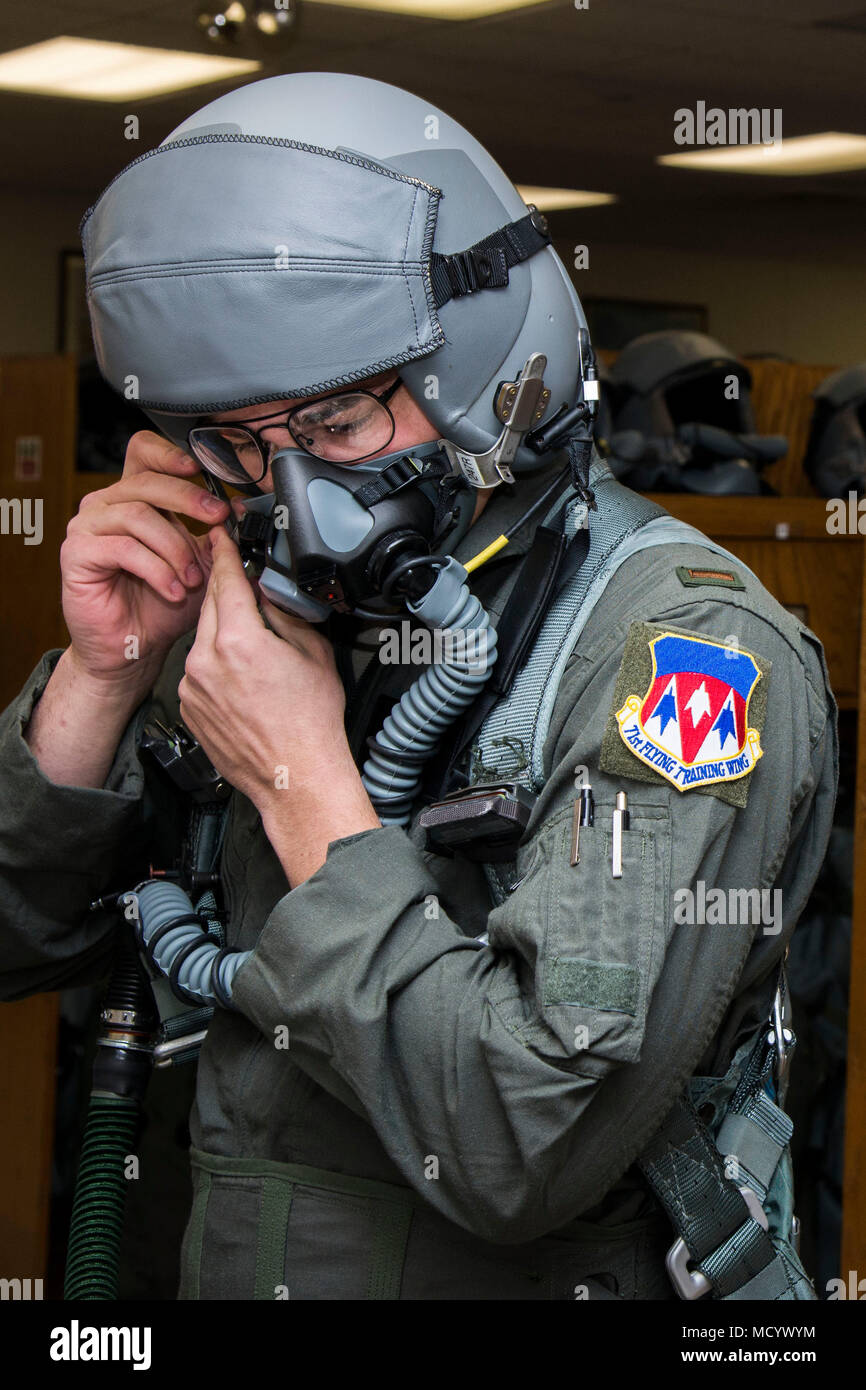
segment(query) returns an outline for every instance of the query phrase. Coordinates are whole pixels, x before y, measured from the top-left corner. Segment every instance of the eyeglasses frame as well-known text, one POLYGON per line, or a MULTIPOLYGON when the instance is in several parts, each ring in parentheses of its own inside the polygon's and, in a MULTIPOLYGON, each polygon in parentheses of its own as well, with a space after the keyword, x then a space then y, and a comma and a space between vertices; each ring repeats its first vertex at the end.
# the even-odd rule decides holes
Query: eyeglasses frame
POLYGON ((237 428, 243 430, 254 440, 262 462, 262 470, 256 478, 249 477, 249 481, 257 484, 264 478, 268 468, 267 443, 260 438, 260 431, 249 428, 252 424, 263 420, 272 422, 261 428, 286 428, 297 446, 312 457, 320 458, 299 441, 291 426, 291 418, 297 413, 311 405, 316 405, 348 395, 370 396, 384 407, 391 421, 391 432, 387 441, 377 449, 355 459, 343 460, 347 465, 362 462, 380 453, 393 439, 396 429, 396 422, 389 403, 403 382, 400 375, 380 394, 365 388, 347 388, 313 400, 300 402, 286 413, 284 421, 280 419, 281 411, 274 416, 251 417, 253 419, 208 426, 196 425, 188 432, 187 440, 190 450, 207 472, 211 471, 196 452, 192 437, 196 430, 207 428, 237 428))

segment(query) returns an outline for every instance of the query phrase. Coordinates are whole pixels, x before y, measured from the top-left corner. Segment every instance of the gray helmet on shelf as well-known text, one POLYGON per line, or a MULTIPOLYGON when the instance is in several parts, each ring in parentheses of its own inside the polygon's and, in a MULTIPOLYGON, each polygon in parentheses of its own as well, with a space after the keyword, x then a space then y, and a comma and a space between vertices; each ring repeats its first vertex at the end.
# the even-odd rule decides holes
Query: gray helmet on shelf
POLYGON ((750 397, 751 375, 743 363, 725 347, 705 334, 687 330, 661 330, 634 338, 622 351, 610 371, 610 382, 614 395, 614 429, 638 428, 655 433, 669 433, 679 424, 696 420, 705 421, 736 432, 753 433, 754 425, 750 397), (725 380, 736 376, 738 384, 736 394, 725 390, 725 380))
MULTIPOLYGON (((541 353, 551 408, 576 402, 579 392, 578 334, 586 322, 577 296, 538 213, 532 214, 497 163, 465 129, 428 102, 393 86, 355 75, 298 72, 246 85, 208 104, 118 175, 86 215, 82 227, 93 334, 100 368, 113 387, 132 395, 162 432, 185 446, 188 431, 200 416, 280 399, 322 394, 397 367, 410 394, 443 437, 472 456, 486 453, 501 435, 503 415, 493 410, 500 381, 517 381, 528 359, 541 353)), ((544 467, 546 461, 521 443, 510 465, 516 474, 544 467)))
POLYGON ((853 491, 863 494, 866 489, 866 362, 834 372, 823 381, 812 394, 815 404, 804 463, 805 471, 820 493, 826 497, 844 496, 853 491))
POLYGON ((751 375, 747 367, 720 343, 705 334, 687 330, 664 330, 638 336, 623 349, 610 371, 606 388, 611 418, 606 442, 613 474, 638 490, 682 490, 711 495, 755 495, 770 489, 760 476, 761 469, 784 455, 788 443, 783 437, 757 434, 750 395, 751 375))

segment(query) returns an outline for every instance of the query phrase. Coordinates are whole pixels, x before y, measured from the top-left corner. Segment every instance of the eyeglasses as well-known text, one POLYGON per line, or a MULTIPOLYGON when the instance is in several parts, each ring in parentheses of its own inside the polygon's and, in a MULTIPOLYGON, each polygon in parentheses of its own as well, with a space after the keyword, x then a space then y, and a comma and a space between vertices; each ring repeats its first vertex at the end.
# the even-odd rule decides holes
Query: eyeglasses
POLYGON ((190 449, 205 469, 224 481, 234 484, 259 483, 264 477, 278 442, 264 438, 267 430, 287 430, 297 446, 316 457, 344 464, 356 463, 377 454, 390 443, 396 430, 396 423, 388 403, 403 383, 399 377, 379 395, 367 390, 346 391, 296 406, 281 416, 262 416, 239 424, 195 427, 187 434, 190 449), (260 420, 271 422, 256 429, 250 427, 260 420))

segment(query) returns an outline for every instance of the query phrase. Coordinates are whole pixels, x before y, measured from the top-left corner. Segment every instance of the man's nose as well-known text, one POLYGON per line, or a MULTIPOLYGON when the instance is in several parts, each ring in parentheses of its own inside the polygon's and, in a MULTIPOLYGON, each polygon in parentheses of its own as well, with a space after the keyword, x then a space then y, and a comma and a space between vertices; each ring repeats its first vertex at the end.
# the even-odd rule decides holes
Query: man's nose
POLYGON ((260 436, 261 442, 265 447, 267 461, 269 466, 274 456, 278 451, 288 448, 299 448, 298 444, 286 427, 269 427, 266 435, 260 436))

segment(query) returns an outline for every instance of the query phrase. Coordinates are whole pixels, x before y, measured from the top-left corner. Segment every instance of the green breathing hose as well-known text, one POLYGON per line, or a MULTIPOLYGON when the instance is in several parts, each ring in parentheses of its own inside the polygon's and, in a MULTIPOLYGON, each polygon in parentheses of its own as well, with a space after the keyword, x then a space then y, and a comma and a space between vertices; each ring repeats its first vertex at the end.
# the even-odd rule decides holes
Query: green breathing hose
POLYGON ((141 1102, 134 1098, 94 1094, 90 1099, 71 1221, 64 1291, 65 1300, 116 1300, 118 1290, 119 1260, 127 1184, 125 1169, 127 1159, 134 1151, 138 1134, 141 1102))

